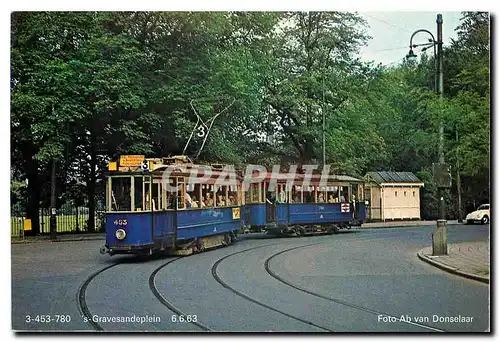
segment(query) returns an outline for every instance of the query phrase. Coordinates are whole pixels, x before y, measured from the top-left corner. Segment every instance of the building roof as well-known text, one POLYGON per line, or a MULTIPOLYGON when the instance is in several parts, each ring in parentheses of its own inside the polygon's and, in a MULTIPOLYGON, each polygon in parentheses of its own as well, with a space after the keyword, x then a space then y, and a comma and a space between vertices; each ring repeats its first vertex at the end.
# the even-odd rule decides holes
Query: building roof
POLYGON ((412 172, 404 172, 382 171, 378 171, 374 172, 368 172, 365 176, 366 179, 371 180, 377 183, 422 183, 422 181, 415 176, 412 172))

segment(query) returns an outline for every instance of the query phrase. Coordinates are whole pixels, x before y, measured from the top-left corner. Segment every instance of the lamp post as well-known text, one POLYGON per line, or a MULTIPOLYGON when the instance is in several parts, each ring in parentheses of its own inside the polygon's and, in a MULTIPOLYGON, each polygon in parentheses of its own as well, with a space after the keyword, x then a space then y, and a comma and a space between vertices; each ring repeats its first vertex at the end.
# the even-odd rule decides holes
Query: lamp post
POLYGON ((323 168, 325 167, 326 163, 326 140, 325 136, 326 132, 325 133, 326 128, 325 121, 325 108, 324 103, 325 99, 324 80, 324 75, 323 73, 322 80, 322 104, 321 108, 322 112, 322 158, 323 168))
MULTIPOLYGON (((449 166, 445 164, 444 157, 444 123, 441 121, 439 129, 439 142, 438 147, 439 163, 433 164, 434 177, 438 186, 439 200, 439 214, 436 231, 433 235, 433 255, 443 255, 447 254, 447 235, 446 218, 444 197, 445 189, 451 185, 451 174, 449 170, 449 166)), ((411 44, 415 35, 421 32, 428 33, 432 38, 428 44, 421 44, 426 46, 422 51, 432 45, 434 50, 436 74, 435 79, 435 89, 441 100, 443 96, 443 60, 442 47, 443 43, 442 38, 442 26, 443 22, 442 15, 438 13, 436 22, 437 24, 437 41, 430 31, 423 29, 419 29, 412 34, 410 40, 410 50, 406 57, 410 61, 417 57, 411 48, 418 46, 411 44)))

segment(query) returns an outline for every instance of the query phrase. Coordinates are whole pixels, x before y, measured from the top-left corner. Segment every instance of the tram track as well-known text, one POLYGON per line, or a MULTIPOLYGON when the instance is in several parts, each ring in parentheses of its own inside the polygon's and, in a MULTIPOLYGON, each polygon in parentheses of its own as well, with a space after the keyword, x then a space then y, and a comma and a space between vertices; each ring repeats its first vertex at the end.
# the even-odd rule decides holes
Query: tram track
MULTIPOLYGON (((258 246, 238 251, 224 256, 216 260, 211 269, 211 274, 215 281, 222 286, 245 300, 252 302, 262 307, 303 323, 320 329, 329 332, 335 332, 329 328, 323 326, 272 307, 256 299, 251 297, 232 287, 221 278, 217 271, 221 263, 225 260, 235 255, 262 248, 280 245, 283 241, 274 243, 258 246)), ((332 302, 377 315, 381 314, 391 317, 395 317, 380 312, 338 299, 325 296, 303 288, 282 278, 273 271, 270 267, 270 261, 277 256, 296 249, 317 245, 324 244, 324 241, 296 246, 275 253, 265 260, 264 267, 267 274, 282 283, 297 290, 332 302)), ((107 266, 91 274, 83 283, 80 287, 77 293, 77 298, 79 309, 89 325, 96 331, 104 331, 103 327, 92 319, 92 314, 87 305, 86 296, 86 292, 89 285, 95 278, 104 272, 118 265, 122 264, 122 262, 118 262, 107 266)), ((155 279, 160 270, 182 258, 183 257, 177 257, 166 262, 155 269, 149 276, 148 282, 150 290, 158 301, 169 310, 178 315, 186 316, 188 315, 178 308, 158 290, 155 283, 155 279)), ((213 332, 213 329, 198 321, 199 322, 188 322, 198 327, 204 331, 213 332)), ((384 238, 374 239, 370 236, 364 236, 351 239, 345 239, 345 241, 379 240, 384 238)), ((435 331, 444 332, 443 330, 420 324, 411 322, 411 324, 435 331)))
MULTIPOLYGON (((399 318, 393 315, 384 313, 365 307, 352 303, 339 299, 330 297, 307 289, 286 280, 281 277, 271 270, 269 264, 271 260, 280 255, 294 250, 306 247, 311 245, 305 245, 301 246, 296 246, 279 252, 272 255, 265 260, 264 266, 267 273, 272 277, 281 283, 300 291, 319 298, 342 305, 365 312, 370 313, 376 315, 382 315, 399 321, 399 318)), ((405 322, 401 322, 437 332, 447 332, 444 330, 440 329, 430 326, 414 322, 403 321, 405 322)))
MULTIPOLYGON (((243 253, 249 251, 265 247, 271 246, 277 244, 271 244, 269 245, 259 246, 232 253, 225 256, 216 261, 212 267, 211 272, 213 277, 220 285, 246 300, 247 300, 265 308, 283 315, 306 324, 323 330, 327 332, 334 332, 334 331, 326 327, 316 324, 312 322, 290 314, 278 309, 274 308, 251 297, 239 291, 232 287, 221 279, 217 272, 217 270, 221 262, 235 255, 243 253)), ((315 245, 320 243, 314 243, 299 246, 297 247, 303 247, 315 245)))
POLYGON ((92 319, 92 314, 89 309, 86 302, 86 291, 88 286, 92 281, 92 280, 105 271, 110 269, 120 264, 120 262, 118 262, 107 266, 95 272, 91 275, 83 282, 78 291, 77 294, 78 307, 82 314, 87 320, 91 327, 98 331, 104 331, 103 327, 92 319))
MULTIPOLYGON (((178 257, 167 262, 163 264, 154 270, 151 274, 149 278, 149 287, 153 294, 158 300, 162 304, 170 310, 176 314, 180 316, 189 316, 183 312, 175 306, 166 298, 160 293, 155 284, 155 278, 158 272, 165 267, 170 264, 182 258, 178 257)), ((199 322, 188 322, 200 328, 205 331, 212 332, 213 330, 205 325, 199 322)))

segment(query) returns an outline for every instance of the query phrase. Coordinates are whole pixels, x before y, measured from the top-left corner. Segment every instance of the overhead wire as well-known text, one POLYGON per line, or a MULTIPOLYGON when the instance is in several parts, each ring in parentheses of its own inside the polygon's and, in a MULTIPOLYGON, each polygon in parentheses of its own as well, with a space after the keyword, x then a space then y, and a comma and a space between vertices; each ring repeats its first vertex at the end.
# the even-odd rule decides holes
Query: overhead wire
POLYGON ((385 23, 385 24, 393 27, 406 32, 411 34, 411 32, 406 29, 400 27, 383 20, 370 15, 365 13, 362 14, 366 16, 383 23, 385 23))
POLYGON ((383 67, 389 66, 398 62, 401 62, 405 60, 404 56, 403 58, 400 58, 392 62, 381 65, 383 67))

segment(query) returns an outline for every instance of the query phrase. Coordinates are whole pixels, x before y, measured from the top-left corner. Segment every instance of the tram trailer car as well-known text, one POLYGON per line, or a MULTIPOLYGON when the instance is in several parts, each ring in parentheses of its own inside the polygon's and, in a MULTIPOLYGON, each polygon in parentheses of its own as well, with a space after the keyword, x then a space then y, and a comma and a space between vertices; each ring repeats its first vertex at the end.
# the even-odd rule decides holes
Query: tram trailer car
POLYGON ((221 172, 220 168, 212 168, 212 175, 208 181, 201 182, 205 170, 194 170, 202 173, 193 184, 187 184, 191 170, 196 167, 184 156, 168 158, 146 159, 142 156, 121 156, 119 162, 111 162, 108 166, 106 189, 106 245, 100 249, 102 254, 130 254, 149 255, 161 252, 178 255, 187 255, 218 246, 224 246, 232 243, 241 227, 241 181, 236 177, 237 181, 235 185, 216 186, 215 182, 221 172), (162 174, 168 166, 179 166, 170 175, 169 180, 171 185, 178 187, 177 193, 167 192, 162 183, 162 174))
POLYGON ((366 218, 366 205, 363 199, 363 181, 350 176, 338 175, 329 175, 327 180, 326 185, 320 184, 322 174, 313 174, 308 185, 304 185, 304 174, 298 174, 289 188, 284 180, 278 180, 273 192, 268 192, 271 174, 268 174, 263 183, 251 184, 246 198, 244 211, 251 231, 259 231, 266 230, 269 234, 298 236, 312 234, 336 233, 340 229, 349 229, 353 226, 361 225, 366 218))

